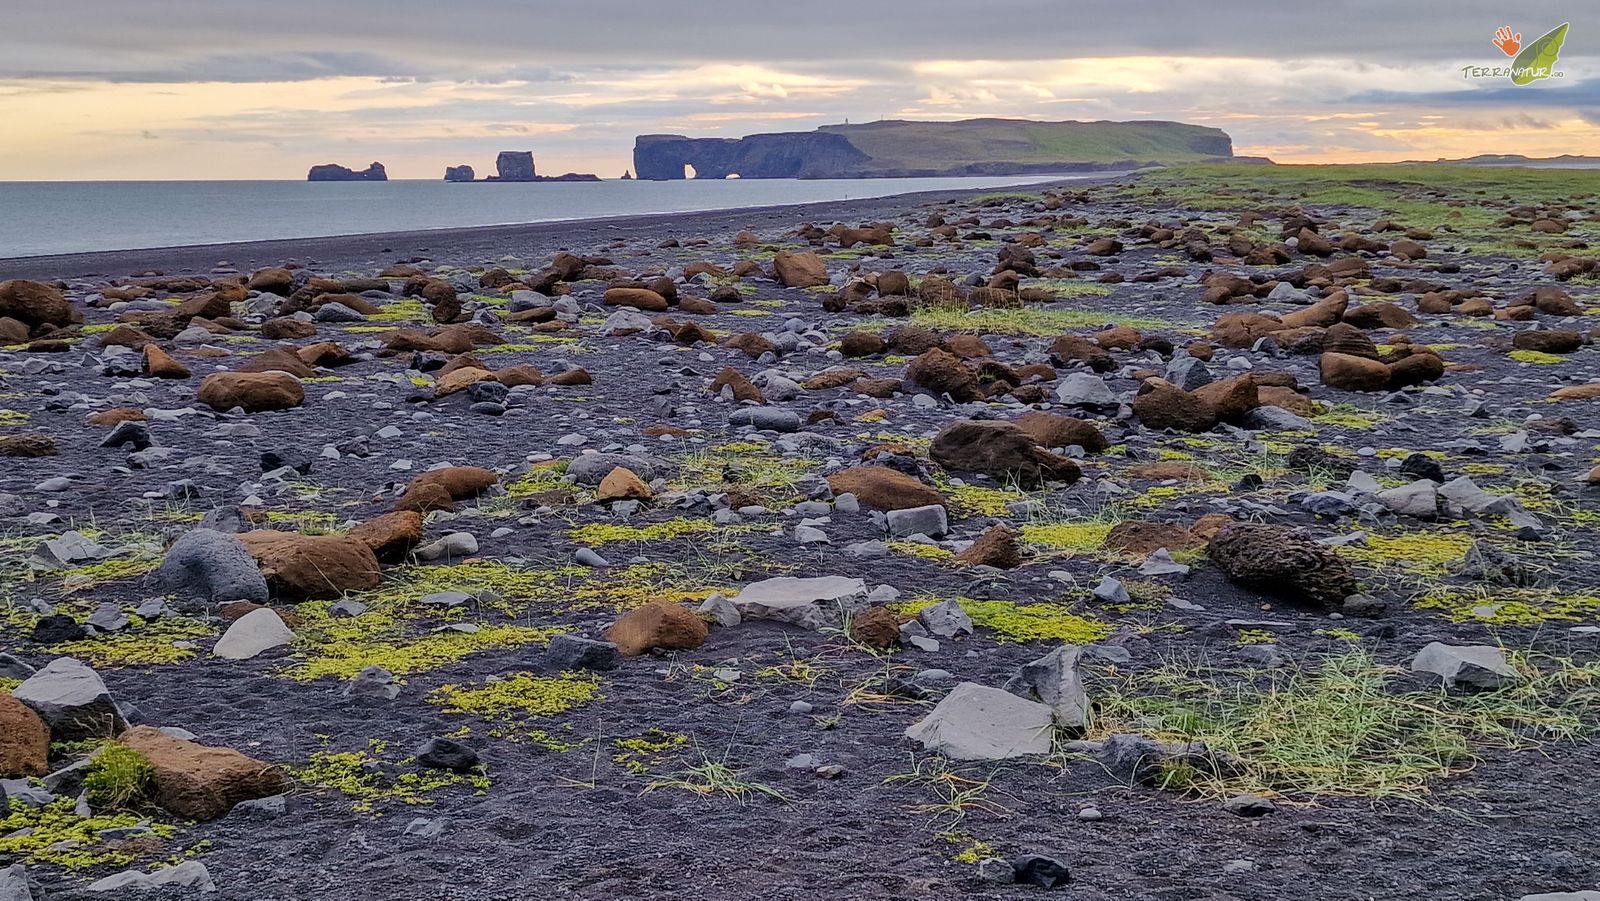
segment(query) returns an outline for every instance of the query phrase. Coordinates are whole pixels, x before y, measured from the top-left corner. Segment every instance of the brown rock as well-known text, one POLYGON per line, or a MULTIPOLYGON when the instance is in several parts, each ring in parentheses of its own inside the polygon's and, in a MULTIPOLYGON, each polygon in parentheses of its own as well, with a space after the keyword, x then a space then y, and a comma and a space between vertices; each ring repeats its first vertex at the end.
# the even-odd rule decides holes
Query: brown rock
POLYGON ((723 343, 724 347, 739 350, 743 352, 752 359, 756 359, 767 353, 777 353, 777 347, 773 342, 756 332, 746 332, 731 337, 723 343))
POLYGON ((462 500, 478 496, 499 482, 499 476, 493 470, 470 466, 457 466, 433 470, 420 474, 411 480, 406 489, 407 494, 429 485, 438 485, 454 500, 462 500))
POLYGON ((298 358, 308 365, 316 367, 334 368, 355 363, 357 358, 341 345, 333 342, 318 342, 298 349, 295 353, 298 358))
POLYGON ((1416 352, 1398 360, 1390 365, 1390 376, 1388 386, 1392 391, 1412 385, 1435 381, 1444 376, 1445 368, 1443 360, 1432 352, 1416 352))
POLYGON ((710 633, 705 620, 678 605, 661 602, 651 602, 631 610, 616 621, 606 632, 606 638, 617 646, 619 653, 625 656, 639 656, 653 649, 674 650, 691 650, 702 645, 710 633))
POLYGON ((891 348, 901 353, 915 356, 936 348, 945 348, 945 341, 939 334, 924 326, 898 326, 890 331, 887 337, 891 348))
POLYGON ((1600 383, 1587 383, 1587 384, 1568 386, 1556 389, 1547 397, 1551 400, 1593 400, 1600 399, 1600 383))
POLYGON ((888 345, 875 334, 868 331, 852 331, 838 340, 838 352, 849 357, 871 357, 876 354, 882 354, 883 350, 888 349, 888 345))
POLYGON ((828 476, 827 482, 835 494, 852 493, 863 505, 886 511, 912 508, 931 505, 944 505, 948 502, 937 490, 900 471, 880 466, 856 466, 828 476))
POLYGON ((899 628, 901 619, 892 611, 885 607, 871 606, 857 612, 851 619, 850 635, 853 640, 865 646, 880 650, 886 650, 898 644, 900 640, 899 628))
POLYGON ((42 283, 19 279, 0 281, 0 316, 22 322, 33 330, 44 326, 61 327, 82 321, 82 314, 69 302, 58 288, 42 283))
POLYGON ((237 371, 249 373, 272 372, 285 372, 300 378, 309 378, 315 375, 314 370, 299 358, 293 350, 281 347, 275 347, 249 358, 237 371))
POLYGON ((828 390, 843 387, 853 382, 864 374, 861 370, 849 367, 835 367, 820 372, 804 381, 801 386, 807 390, 828 390))
POLYGON ((624 306, 650 312, 665 312, 669 307, 667 300, 655 291, 644 288, 619 287, 608 289, 603 296, 603 304, 611 306, 624 306))
POLYGON ((222 413, 239 406, 247 413, 291 409, 304 403, 304 389, 298 379, 287 373, 279 371, 263 372, 221 372, 208 376, 201 384, 198 394, 199 401, 222 413))
POLYGON ((345 592, 375 588, 379 583, 379 564, 372 549, 362 541, 347 535, 331 536, 314 536, 271 530, 255 530, 237 536, 256 561, 274 594, 280 598, 296 600, 337 598, 345 592))
POLYGON ((544 376, 537 368, 529 364, 519 364, 498 370, 494 374, 495 380, 501 384, 511 387, 524 385, 537 386, 544 384, 544 376))
POLYGON ((1022 565, 1024 559, 1017 533, 1006 525, 1001 524, 989 528, 967 549, 956 555, 954 559, 965 564, 990 566, 1002 569, 1010 569, 1022 565))
POLYGON ((412 510, 401 510, 380 515, 351 529, 348 536, 367 545, 379 561, 389 563, 400 562, 423 538, 423 520, 420 512, 412 510))
POLYGON ((1115 358, 1102 347, 1091 340, 1074 335, 1064 335, 1054 340, 1049 349, 1052 361, 1059 366, 1074 361, 1086 362, 1094 372, 1107 372, 1116 368, 1115 358))
POLYGON ((816 253, 807 252, 779 251, 775 256, 773 262, 775 278, 788 288, 805 288, 829 284, 829 278, 824 261, 816 253))
POLYGON ((1335 291, 1311 306, 1283 315, 1281 321, 1283 329, 1292 329, 1312 326, 1325 328, 1341 321, 1348 307, 1348 296, 1342 291, 1335 291))
POLYGON ((58 455, 58 450, 55 440, 51 436, 40 434, 20 434, 0 437, 0 457, 9 458, 38 458, 58 455))
POLYGON ((947 342, 947 346, 950 352, 959 358, 967 360, 985 358, 993 355, 992 350, 982 339, 975 335, 962 334, 951 337, 947 342))
POLYGON ((1179 524, 1133 520, 1128 520, 1115 524, 1101 545, 1106 549, 1131 555, 1146 556, 1161 548, 1172 552, 1200 546, 1204 541, 1191 533, 1189 529, 1179 524))
POLYGON ((152 343, 144 346, 143 362, 145 371, 150 376, 159 378, 182 379, 189 378, 191 374, 190 370, 156 345, 152 343))
POLYGON ((410 511, 422 514, 435 511, 454 511, 453 499, 450 494, 443 486, 436 484, 425 484, 409 490, 394 503, 395 511, 410 511))
POLYGON ((1583 344, 1583 336, 1575 331, 1541 329, 1529 331, 1519 331, 1513 335, 1512 344, 1515 349, 1529 350, 1546 353, 1565 354, 1579 350, 1583 344))
POLYGON ((49 728, 33 710, 7 693, 0 693, 0 778, 40 777, 48 774, 49 728))
POLYGON ((269 267, 256 271, 250 278, 247 285, 251 290, 287 296, 292 292, 293 284, 293 274, 289 269, 280 267, 269 267))
POLYGON ((10 317, 0 317, 0 346, 19 345, 28 341, 30 334, 30 329, 25 323, 10 317))
POLYGON ((914 384, 937 395, 947 393, 957 402, 968 402, 979 398, 977 375, 957 357, 946 351, 934 348, 918 356, 906 366, 906 379, 914 384))
POLYGON ((1323 353, 1320 358, 1320 373, 1323 384, 1344 390, 1355 391, 1382 391, 1388 388, 1390 380, 1390 371, 1388 366, 1380 361, 1338 353, 1323 353))
POLYGON ((1062 448, 1075 445, 1080 447, 1087 453, 1098 453, 1104 451, 1109 445, 1099 428, 1092 422, 1074 417, 1036 411, 1027 413, 1015 420, 1015 424, 1037 444, 1045 448, 1062 448))
POLYGON ((316 335, 317 329, 313 322, 286 317, 279 317, 264 321, 260 328, 260 332, 263 337, 273 340, 290 340, 310 337, 316 335))
POLYGON ((649 500, 654 496, 649 486, 633 471, 624 467, 618 466, 605 476, 599 484, 596 495, 597 501, 606 502, 618 500, 649 500))
POLYGON ((714 379, 710 386, 710 390, 713 394, 718 393, 725 387, 729 388, 737 401, 752 401, 756 403, 765 404, 764 396, 759 389, 737 370, 726 366, 714 379))
POLYGON ((1230 580, 1243 587, 1298 603, 1329 609, 1338 609, 1345 598, 1357 592, 1357 581, 1348 563, 1332 549, 1322 545, 1300 531, 1282 526, 1239 522, 1222 527, 1209 542, 1208 556, 1230 580))
POLYGON ((122 733, 117 740, 140 755, 152 766, 150 789, 151 800, 172 814, 189 820, 206 821, 220 818, 240 802, 281 794, 291 786, 281 769, 228 748, 212 747, 172 737, 151 726, 135 726, 122 733))
POLYGON ((548 384, 565 387, 589 385, 593 383, 593 378, 587 370, 580 367, 574 367, 563 371, 548 379, 548 384))
POLYGON ((1055 481, 1071 483, 1081 478, 1081 470, 1072 460, 1041 449, 1015 424, 1007 422, 960 420, 948 425, 936 435, 930 446, 930 457, 943 467, 955 471, 984 473, 1000 481, 1015 479, 1025 487, 1033 487, 1045 482, 1055 481))
POLYGON ((1128 326, 1117 326, 1097 333, 1094 337, 1095 342, 1104 349, 1123 349, 1130 350, 1138 347, 1144 339, 1138 330, 1128 326))
POLYGON ((1343 318, 1344 322, 1362 328, 1379 328, 1400 329, 1414 327, 1419 322, 1415 317, 1398 305, 1388 302, 1368 303, 1357 308, 1347 310, 1343 318))
POLYGON ((1203 402, 1211 406, 1220 420, 1237 424, 1252 410, 1260 406, 1259 390, 1253 375, 1243 374, 1232 378, 1215 381, 1195 389, 1192 394, 1203 402))
POLYGON ((903 272, 896 270, 879 273, 877 281, 877 289, 880 295, 889 295, 902 296, 911 294, 911 287, 909 277, 903 272))
POLYGON ((1257 389, 1261 405, 1277 407, 1303 417, 1315 416, 1316 406, 1311 399, 1290 388, 1274 386, 1264 386, 1257 389))
POLYGON ((114 408, 90 414, 87 418, 87 422, 92 425, 112 427, 124 421, 145 421, 147 417, 143 410, 138 408, 114 408))
POLYGON ((495 381, 495 374, 486 369, 471 367, 465 367, 456 369, 445 374, 436 381, 433 394, 437 397, 444 397, 467 389, 470 385, 483 381, 495 381))
POLYGON ((1133 413, 1145 427, 1151 429, 1174 429, 1179 431, 1202 432, 1210 429, 1217 424, 1217 412, 1213 406, 1194 394, 1159 379, 1152 379, 1145 382, 1133 405, 1133 413))
MULTIPOLYGON (((118 325, 110 331, 100 335, 98 343, 101 347, 124 346, 137 350, 141 350, 156 339, 137 328, 129 325, 118 325)), ((24 327, 21 340, 26 340, 27 332, 24 327)))
POLYGON ((1339 323, 1328 328, 1323 332, 1320 345, 1322 351, 1377 360, 1379 355, 1375 344, 1365 332, 1351 324, 1339 323))

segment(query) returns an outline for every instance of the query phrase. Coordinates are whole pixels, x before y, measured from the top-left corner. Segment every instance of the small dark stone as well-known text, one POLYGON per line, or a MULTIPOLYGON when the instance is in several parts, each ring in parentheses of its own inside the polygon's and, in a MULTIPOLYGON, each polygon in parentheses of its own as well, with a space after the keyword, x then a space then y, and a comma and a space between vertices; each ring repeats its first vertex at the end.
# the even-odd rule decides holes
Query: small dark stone
POLYGON ((608 671, 616 668, 618 654, 616 646, 609 642, 590 639, 568 633, 561 633, 550 639, 545 659, 553 669, 566 670, 585 669, 599 671, 608 671))
POLYGON ((415 756, 418 763, 424 766, 461 772, 469 771, 479 764, 479 758, 475 751, 453 740, 446 738, 433 738, 416 750, 415 756))
POLYGON ((41 644, 51 645, 85 639, 87 635, 84 627, 70 617, 63 614, 53 614, 41 618, 36 624, 30 635, 32 641, 41 644))
POLYGON ((1425 454, 1418 452, 1409 455, 1402 463, 1400 467, 1400 472, 1418 479, 1426 479, 1441 484, 1446 481, 1444 471, 1438 462, 1425 454))
POLYGON ((265 473, 288 467, 303 475, 310 474, 314 462, 310 457, 300 453, 285 450, 281 452, 275 451, 266 451, 261 453, 260 458, 261 469, 265 473))
POLYGON ((121 448, 130 443, 134 445, 135 451, 141 451, 151 447, 154 443, 146 421, 126 420, 118 424, 99 446, 110 448, 121 448))
POLYGON ((1017 884, 1032 885, 1047 889, 1057 889, 1066 887, 1071 882, 1070 871, 1065 864, 1054 858, 1037 854, 1022 854, 1012 861, 1017 884))

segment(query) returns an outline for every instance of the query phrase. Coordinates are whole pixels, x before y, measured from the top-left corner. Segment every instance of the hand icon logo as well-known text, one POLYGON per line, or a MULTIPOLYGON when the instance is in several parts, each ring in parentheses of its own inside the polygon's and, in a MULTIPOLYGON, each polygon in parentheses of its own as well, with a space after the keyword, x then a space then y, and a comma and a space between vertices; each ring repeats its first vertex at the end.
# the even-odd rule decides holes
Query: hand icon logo
POLYGON ((1514 34, 1509 26, 1502 26, 1496 30, 1493 42, 1508 57, 1515 57, 1521 46, 1521 33, 1514 34))

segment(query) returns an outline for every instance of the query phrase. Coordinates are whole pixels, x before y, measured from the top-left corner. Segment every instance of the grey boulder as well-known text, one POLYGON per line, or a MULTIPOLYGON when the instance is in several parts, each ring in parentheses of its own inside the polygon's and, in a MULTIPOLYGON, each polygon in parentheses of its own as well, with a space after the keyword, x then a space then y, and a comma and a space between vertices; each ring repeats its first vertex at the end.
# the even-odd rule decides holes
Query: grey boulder
POLYGON ((53 660, 13 690, 12 696, 34 710, 49 727, 52 740, 80 740, 115 736, 125 728, 126 724, 103 681, 93 669, 73 658, 63 657, 53 660))
POLYGON ((268 599, 268 586, 257 565, 241 541, 231 535, 208 529, 195 529, 182 535, 168 550, 161 564, 151 576, 157 589, 184 597, 213 603, 240 600, 262 603, 268 599))
POLYGON ((905 730, 907 738, 919 742, 925 750, 960 760, 997 760, 1023 756, 1048 754, 1051 750, 1054 714, 1049 706, 1022 698, 1008 691, 968 682, 959 684, 925 717, 905 730))

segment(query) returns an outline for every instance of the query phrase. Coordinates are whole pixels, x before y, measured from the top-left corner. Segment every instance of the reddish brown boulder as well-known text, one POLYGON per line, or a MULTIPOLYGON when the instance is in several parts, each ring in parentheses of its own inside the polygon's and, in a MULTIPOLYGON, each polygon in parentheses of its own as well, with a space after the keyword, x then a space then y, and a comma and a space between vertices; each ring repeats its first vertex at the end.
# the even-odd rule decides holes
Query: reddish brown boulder
POLYGON ((407 494, 429 485, 435 485, 441 488, 454 500, 462 500, 478 496, 500 481, 498 474, 488 469, 470 466, 458 466, 433 470, 420 474, 411 480, 407 487, 407 494))
POLYGON ((260 332, 263 337, 273 340, 292 340, 315 336, 317 329, 313 322, 286 317, 278 317, 263 322, 260 328, 260 332))
POLYGON ((237 536, 256 561, 274 594, 281 598, 295 600, 336 598, 346 592, 375 588, 379 582, 379 564, 372 549, 362 541, 347 535, 331 536, 315 536, 271 530, 255 530, 237 536))
POLYGON ((1388 388, 1390 380, 1390 367, 1380 361, 1346 354, 1329 352, 1321 355, 1319 364, 1322 383, 1331 387, 1352 391, 1382 391, 1388 388))
POLYGON ((1133 413, 1145 427, 1156 430, 1167 429, 1190 432, 1204 432, 1216 426, 1217 412, 1213 406, 1194 394, 1159 379, 1150 379, 1144 383, 1133 404, 1133 413))
POLYGON ((809 252, 779 251, 775 256, 773 262, 775 278, 788 288, 805 288, 829 284, 829 279, 825 263, 817 254, 809 252))
POLYGON ((301 405, 304 401, 304 390, 299 380, 286 372, 271 371, 267 372, 221 372, 208 376, 201 384, 198 394, 199 401, 220 412, 225 412, 238 406, 248 413, 290 409, 301 405))
POLYGON ((619 287, 608 289, 603 296, 603 304, 610 306, 625 306, 649 312, 665 312, 669 307, 667 300, 661 295, 653 290, 642 288, 619 287))
POLYGON ((971 565, 982 565, 1005 569, 1010 569, 1021 565, 1024 559, 1017 533, 1004 524, 994 526, 987 530, 969 547, 953 558, 959 562, 971 565))
POLYGON ((59 289, 51 285, 20 279, 0 281, 0 316, 22 322, 31 329, 37 329, 44 326, 61 327, 82 321, 82 315, 65 297, 59 289))
POLYGON ((189 378, 191 374, 190 370, 155 344, 145 344, 143 350, 143 363, 145 372, 150 376, 159 378, 182 379, 189 378))
POLYGON ((172 814, 189 820, 204 821, 220 818, 240 802, 281 794, 290 788, 289 780, 280 769, 229 748, 212 747, 173 737, 151 726, 136 726, 120 734, 118 741, 144 758, 152 768, 149 790, 151 800, 172 814))
POLYGON ((1098 453, 1110 446, 1098 426, 1092 422, 1078 418, 1037 411, 1030 412, 1015 420, 1015 424, 1037 444, 1045 448, 1061 448, 1075 445, 1081 447, 1087 453, 1098 453))
POLYGON ((400 562, 423 538, 423 521, 421 513, 413 510, 403 510, 380 515, 357 526, 348 532, 348 536, 367 545, 380 562, 400 562))
POLYGON ((48 773, 49 728, 33 710, 7 693, 0 693, 0 778, 43 777, 48 773))
POLYGON ((650 500, 653 496, 651 489, 636 473, 625 467, 618 466, 612 469, 601 481, 597 489, 596 498, 601 502, 620 500, 650 500))
POLYGON ((1133 520, 1120 522, 1111 529, 1101 545, 1106 549, 1137 556, 1146 556, 1164 547, 1169 551, 1178 551, 1200 546, 1206 542, 1191 533, 1189 529, 1179 524, 1133 520))
POLYGON ((906 374, 907 380, 918 386, 935 394, 948 394, 957 402, 967 402, 977 399, 979 395, 977 375, 957 357, 946 351, 934 348, 918 356, 907 365, 906 374))
POLYGON ((958 420, 937 433, 930 446, 930 456, 938 464, 952 471, 984 473, 1000 481, 1015 479, 1025 487, 1032 487, 1045 482, 1076 482, 1081 476, 1081 470, 1072 460, 1041 449, 1015 424, 1006 422, 958 420))
POLYGON ((736 401, 751 401, 764 404, 766 399, 759 389, 737 370, 726 366, 714 379, 710 386, 710 391, 714 394, 721 392, 724 387, 729 388, 736 401))
POLYGON ((850 634, 852 639, 865 646, 880 650, 886 650, 898 644, 900 640, 899 628, 901 623, 899 616, 887 608, 880 606, 871 606, 856 613, 851 619, 850 634))
POLYGON ((616 621, 606 632, 606 638, 617 646, 619 653, 625 656, 639 656, 653 649, 672 650, 691 650, 702 645, 710 633, 705 620, 676 604, 661 602, 651 602, 631 610, 616 621))
POLYGON ((937 490, 900 471, 880 466, 857 466, 835 473, 827 478, 828 484, 835 494, 853 493, 863 505, 884 511, 906 509, 931 505, 944 505, 948 502, 937 490))

